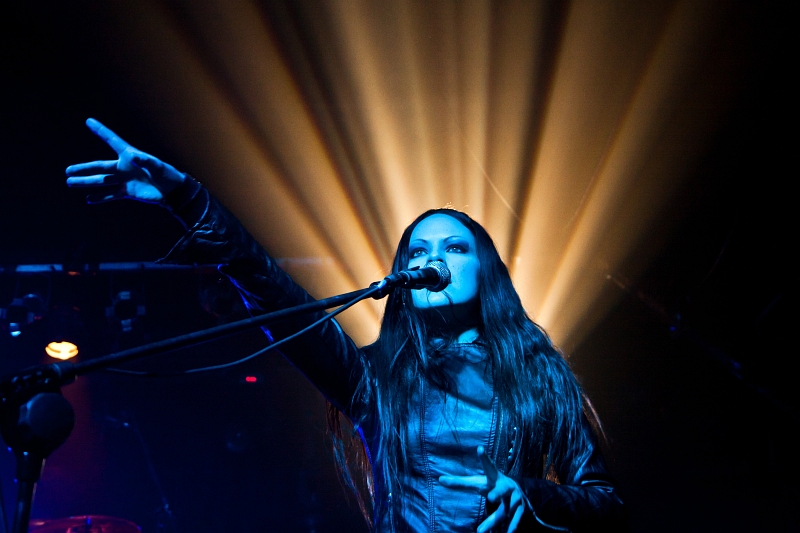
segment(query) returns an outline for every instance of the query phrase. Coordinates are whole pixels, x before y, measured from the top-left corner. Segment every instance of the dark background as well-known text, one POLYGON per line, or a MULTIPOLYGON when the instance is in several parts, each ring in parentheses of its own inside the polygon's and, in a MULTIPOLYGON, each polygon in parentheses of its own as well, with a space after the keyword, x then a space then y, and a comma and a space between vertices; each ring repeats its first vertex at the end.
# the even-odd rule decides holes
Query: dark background
MULTIPOLYGON (((794 210, 789 185, 796 177, 789 145, 796 143, 793 127, 796 59, 786 13, 777 4, 740 2, 749 13, 743 37, 754 43, 740 59, 746 71, 737 101, 676 199, 676 224, 652 241, 663 248, 643 275, 631 281, 622 272, 606 286, 607 296, 623 298, 572 353, 570 361, 603 418, 611 445, 609 462, 629 509, 633 531, 798 531, 800 502, 794 458, 798 417, 789 308, 796 294, 789 267, 794 210)), ((242 314, 227 285, 212 271, 177 271, 16 276, 13 267, 22 264, 151 261, 165 254, 182 233, 181 226, 157 208, 120 202, 87 208, 82 193, 63 186, 66 165, 104 157, 104 149, 82 124, 88 116, 99 117, 137 147, 173 162, 170 146, 159 144, 137 120, 133 98, 95 41, 86 9, 74 10, 69 2, 4 2, 0 22, 2 44, 0 94, 0 308, 22 291, 47 291, 52 305, 81 307, 83 358, 213 325, 242 314), (115 289, 136 289, 147 312, 132 335, 120 335, 104 315, 115 289)), ((347 506, 326 447, 323 399, 282 358, 267 356, 247 367, 198 377, 150 379, 103 375, 82 378, 64 390, 78 411, 78 425, 69 442, 51 457, 38 490, 34 517, 51 518, 83 514, 104 514, 131 519, 146 531, 156 531, 163 494, 174 514, 174 531, 363 531, 354 507, 347 506), (248 371, 261 377, 255 386, 240 383, 248 371)), ((145 367, 172 368, 233 358, 261 347, 260 332, 209 344, 171 359, 150 360, 145 367)), ((0 331, 0 374, 44 361, 40 346, 48 328, 46 316, 15 339, 0 331)), ((6 508, 14 500, 13 456, 0 454, 6 508)))

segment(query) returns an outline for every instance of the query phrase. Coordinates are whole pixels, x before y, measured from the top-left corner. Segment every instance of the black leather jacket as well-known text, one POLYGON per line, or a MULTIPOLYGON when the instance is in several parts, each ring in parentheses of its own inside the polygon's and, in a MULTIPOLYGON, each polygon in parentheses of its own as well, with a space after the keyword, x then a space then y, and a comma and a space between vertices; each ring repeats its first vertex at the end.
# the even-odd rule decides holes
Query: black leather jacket
MULTIPOLYGON (((411 406, 408 431, 411 445, 408 471, 404 477, 404 490, 407 498, 402 513, 387 512, 379 515, 377 531, 474 531, 487 515, 486 498, 445 489, 437 480, 440 474, 470 475, 483 473, 474 451, 478 444, 483 444, 502 472, 514 449, 514 430, 499 405, 485 376, 485 356, 479 347, 457 347, 448 355, 456 365, 452 374, 458 382, 458 397, 454 400, 431 384, 424 384, 416 394, 417 406, 411 406)), ((291 279, 247 232, 233 216, 192 179, 188 181, 167 197, 168 205, 189 230, 163 261, 181 263, 214 264, 235 283, 251 313, 267 312, 311 301, 311 296, 291 279)), ((622 503, 607 475, 599 449, 595 443, 590 455, 571 477, 558 484, 542 479, 541 473, 530 472, 518 480, 534 511, 526 513, 519 531, 618 531, 626 529, 622 503)), ((327 323, 283 346, 282 352, 320 391, 334 406, 352 418, 351 399, 362 372, 363 354, 334 320, 327 323)), ((311 315, 291 322, 272 325, 269 332, 276 338, 284 338, 319 317, 311 315)), ((366 443, 374 445, 378 438, 374 431, 376 412, 362 426, 366 443)), ((584 431, 592 433, 587 421, 584 431)))

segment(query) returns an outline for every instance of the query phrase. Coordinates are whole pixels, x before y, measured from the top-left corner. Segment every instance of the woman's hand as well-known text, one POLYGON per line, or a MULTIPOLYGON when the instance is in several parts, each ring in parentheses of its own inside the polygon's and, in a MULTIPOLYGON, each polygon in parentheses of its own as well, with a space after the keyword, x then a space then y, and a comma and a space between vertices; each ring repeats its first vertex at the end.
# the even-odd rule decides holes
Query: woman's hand
POLYGON ((96 203, 125 198, 151 203, 161 203, 167 194, 181 184, 185 179, 185 175, 159 159, 134 148, 98 121, 90 118, 86 122, 88 128, 109 145, 119 155, 117 160, 96 161, 69 166, 66 170, 68 187, 111 187, 110 191, 103 194, 90 194, 87 198, 88 203, 96 203))
POLYGON ((477 533, 485 533, 491 531, 510 533, 516 532, 526 508, 530 508, 530 504, 517 482, 501 473, 486 453, 483 447, 479 445, 477 452, 482 463, 485 475, 481 476, 440 476, 439 480, 441 484, 447 487, 459 490, 478 493, 486 497, 488 502, 497 504, 497 509, 477 528, 477 533))

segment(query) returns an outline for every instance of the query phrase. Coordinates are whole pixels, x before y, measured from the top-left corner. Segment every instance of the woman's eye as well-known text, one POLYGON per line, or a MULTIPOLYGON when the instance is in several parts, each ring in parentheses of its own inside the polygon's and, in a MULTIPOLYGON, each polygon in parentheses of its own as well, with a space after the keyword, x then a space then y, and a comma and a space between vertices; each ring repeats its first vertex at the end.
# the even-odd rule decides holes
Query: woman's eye
POLYGON ((418 248, 411 251, 410 255, 412 258, 421 256, 425 254, 426 253, 425 249, 419 248, 418 248))
POLYGON ((466 249, 462 246, 458 245, 452 245, 447 248, 447 252, 465 253, 466 249))

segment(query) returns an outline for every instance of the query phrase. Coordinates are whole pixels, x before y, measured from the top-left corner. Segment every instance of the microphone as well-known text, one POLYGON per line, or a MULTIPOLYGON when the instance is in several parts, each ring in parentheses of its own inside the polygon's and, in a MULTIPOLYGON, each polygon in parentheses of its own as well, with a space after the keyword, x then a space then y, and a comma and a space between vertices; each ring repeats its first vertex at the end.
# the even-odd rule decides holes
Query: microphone
POLYGON ((437 292, 441 291, 449 285, 451 278, 451 273, 445 264, 441 261, 430 261, 422 268, 416 267, 391 274, 378 283, 383 289, 400 287, 411 289, 427 289, 432 292, 437 292))

